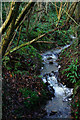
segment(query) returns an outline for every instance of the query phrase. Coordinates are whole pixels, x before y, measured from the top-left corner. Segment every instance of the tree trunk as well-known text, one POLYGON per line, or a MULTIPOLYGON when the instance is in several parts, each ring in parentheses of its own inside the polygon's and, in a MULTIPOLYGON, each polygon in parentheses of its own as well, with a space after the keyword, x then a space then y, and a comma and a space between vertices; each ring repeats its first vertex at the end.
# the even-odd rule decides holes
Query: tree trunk
POLYGON ((80 2, 78 2, 75 12, 75 18, 78 24, 80 21, 80 2))
POLYGON ((2 57, 4 55, 9 43, 10 43, 11 39, 12 39, 15 28, 15 26, 14 26, 16 18, 17 18, 18 12, 15 12, 19 10, 19 5, 21 4, 15 3, 15 8, 13 14, 14 17, 13 18, 8 30, 5 37, 3 38, 2 43, 2 57))
POLYGON ((30 9, 34 6, 35 2, 29 2, 23 10, 17 19, 15 23, 15 28, 17 28, 17 27, 21 22, 30 9))
MULTIPOLYGON (((14 10, 13 7, 10 9, 14 12, 12 12, 13 14, 10 14, 11 16, 9 16, 9 18, 6 19, 10 19, 12 15, 13 16, 12 18, 13 18, 12 21, 11 20, 5 20, 8 21, 10 25, 6 33, 6 36, 3 38, 3 40, 2 40, 2 56, 4 56, 5 53, 6 52, 6 50, 12 38, 13 38, 14 33, 17 27, 18 27, 24 18, 25 16, 28 12, 34 6, 35 2, 29 2, 23 10, 17 19, 18 11, 19 11, 19 6, 20 6, 20 3, 15 3, 14 10), (12 22, 10 23, 10 22, 12 22), (17 12, 16 12, 17 11, 17 12)), ((8 23, 3 25, 2 28, 5 28, 5 26, 8 27, 7 25, 8 25, 8 23), (6 25, 4 26, 4 25, 6 25)), ((1 29, 1 30, 4 30, 4 29, 1 29)), ((6 22, 5 22, 6 23, 6 22)))
POLYGON ((0 35, 2 33, 3 34, 6 30, 10 24, 14 16, 12 15, 14 15, 15 7, 15 2, 12 2, 10 11, 8 16, 6 20, 3 24, 1 28, 0 29, 0 35))
POLYGON ((72 6, 71 11, 70 9, 68 14, 70 15, 70 17, 67 18, 67 24, 69 22, 70 18, 71 17, 72 17, 73 14, 75 10, 78 3, 79 2, 74 2, 74 5, 72 2, 73 6, 71 5, 72 6))

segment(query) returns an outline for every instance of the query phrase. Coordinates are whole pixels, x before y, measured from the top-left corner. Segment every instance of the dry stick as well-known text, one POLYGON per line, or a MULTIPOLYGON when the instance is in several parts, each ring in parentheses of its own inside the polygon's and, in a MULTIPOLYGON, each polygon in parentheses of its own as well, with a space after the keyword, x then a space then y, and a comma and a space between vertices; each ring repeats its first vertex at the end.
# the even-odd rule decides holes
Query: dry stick
POLYGON ((58 18, 58 12, 56 2, 55 3, 55 7, 57 15, 58 18))
POLYGON ((74 5, 74 2, 73 2, 70 7, 68 11, 68 15, 69 14, 74 5))
POLYGON ((17 46, 18 46, 20 38, 22 27, 22 25, 21 25, 19 33, 19 36, 17 42, 17 46))
POLYGON ((69 3, 67 2, 66 12, 67 10, 68 12, 69 7, 69 3))
POLYGON ((34 11, 32 15, 34 15, 36 13, 43 11, 45 9, 39 9, 41 10, 34 11))
MULTIPOLYGON (((11 45, 15 37, 18 30, 20 26, 18 26, 16 30, 12 39, 9 44, 7 49, 6 52, 9 51, 11 45)), ((5 55, 4 54, 4 56, 5 56, 5 55)))
POLYGON ((14 48, 5 54, 5 55, 9 55, 8 54, 13 52, 21 48, 31 44, 34 42, 35 42, 39 39, 49 34, 50 34, 59 29, 61 29, 65 26, 68 24, 66 24, 62 26, 54 29, 53 30, 41 35, 34 39, 30 41, 20 45, 14 48))
MULTIPOLYGON (((30 15, 29 13, 27 19, 28 17, 28 24, 26 28, 26 35, 28 33, 30 21, 30 18, 32 14, 32 10, 33 8, 30 9, 30 15)), ((27 36, 27 38, 28 38, 28 37, 27 36)))
POLYGON ((56 28, 60 20, 62 12, 61 14, 62 5, 62 1, 59 9, 58 19, 58 23, 57 21, 56 28))
POLYGON ((59 10, 58 19, 60 19, 60 15, 62 7, 62 2, 61 2, 59 10))
MULTIPOLYGON (((67 24, 69 22, 70 17, 72 17, 73 14, 78 3, 76 2, 74 4, 73 8, 71 10, 69 15, 70 15, 70 17, 68 17, 68 19, 67 19, 67 24)), ((73 19, 73 20, 75 20, 73 19)), ((77 22, 76 22, 77 23, 77 22)), ((78 25, 78 24, 77 25, 78 25)))
POLYGON ((45 43, 54 44, 56 42, 48 41, 36 41, 36 43, 45 43))
POLYGON ((47 13, 48 6, 47 8, 48 5, 48 2, 46 2, 46 15, 47 13))
POLYGON ((60 16, 56 25, 56 27, 57 27, 61 17, 63 12, 63 10, 66 5, 66 3, 65 3, 61 12, 60 16))

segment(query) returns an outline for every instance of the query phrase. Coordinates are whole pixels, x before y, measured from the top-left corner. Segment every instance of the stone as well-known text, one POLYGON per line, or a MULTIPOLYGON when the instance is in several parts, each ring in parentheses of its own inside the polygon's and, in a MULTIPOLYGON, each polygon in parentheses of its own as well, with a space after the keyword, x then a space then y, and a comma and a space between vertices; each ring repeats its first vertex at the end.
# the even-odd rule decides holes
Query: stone
POLYGON ((56 72, 52 71, 50 71, 54 74, 56 72))
POLYGON ((49 61, 49 64, 53 64, 53 61, 49 61))
POLYGON ((53 96, 54 96, 55 91, 52 86, 48 86, 48 89, 53 96))
POLYGON ((58 80, 59 73, 58 72, 54 72, 55 75, 58 80))
POLYGON ((53 73, 49 73, 49 77, 52 77, 54 74, 53 73))
POLYGON ((51 60, 52 58, 53 57, 48 57, 47 60, 51 60))
POLYGON ((43 75, 43 77, 47 77, 48 75, 48 73, 47 73, 43 75))
POLYGON ((49 116, 54 115, 58 112, 56 111, 52 110, 50 114, 49 115, 49 116))

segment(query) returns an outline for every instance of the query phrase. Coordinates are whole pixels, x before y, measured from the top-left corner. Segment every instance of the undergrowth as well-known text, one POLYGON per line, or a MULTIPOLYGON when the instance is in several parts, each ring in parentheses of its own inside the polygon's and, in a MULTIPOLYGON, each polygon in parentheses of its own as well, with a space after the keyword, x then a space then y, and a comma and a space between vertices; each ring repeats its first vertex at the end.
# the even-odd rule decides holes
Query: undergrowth
POLYGON ((63 50, 61 54, 60 55, 60 61, 61 67, 60 72, 60 76, 62 83, 67 85, 69 87, 73 87, 74 89, 73 95, 72 98, 71 110, 72 112, 72 118, 76 120, 80 119, 79 112, 80 114, 80 108, 79 110, 80 102, 80 76, 79 69, 80 65, 79 62, 80 62, 78 58, 79 58, 80 53, 79 52, 79 48, 78 39, 76 39, 69 48, 63 50))
POLYGON ((6 69, 12 71, 12 73, 13 75, 18 73, 23 74, 27 72, 27 73, 31 70, 33 73, 36 72, 34 73, 38 72, 38 67, 39 69, 41 65, 42 57, 41 56, 33 46, 29 45, 30 46, 27 46, 23 48, 22 48, 14 53, 12 54, 8 54, 10 55, 6 56, 2 59, 3 63, 3 69, 5 66, 6 69))

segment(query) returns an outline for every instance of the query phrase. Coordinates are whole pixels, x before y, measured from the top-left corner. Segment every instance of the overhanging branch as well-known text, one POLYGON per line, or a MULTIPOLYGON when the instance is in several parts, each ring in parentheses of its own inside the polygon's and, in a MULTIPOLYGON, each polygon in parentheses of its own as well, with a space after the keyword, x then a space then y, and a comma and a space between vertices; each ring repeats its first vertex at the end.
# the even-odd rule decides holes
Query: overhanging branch
POLYGON ((36 40, 40 39, 45 36, 52 33, 57 30, 60 29, 61 29, 67 25, 67 24, 64 25, 54 29, 53 30, 41 35, 34 39, 30 41, 20 45, 12 49, 8 52, 5 54, 5 56, 8 55, 8 54, 18 50, 19 49, 28 45, 33 44, 31 43, 38 41, 36 40))

